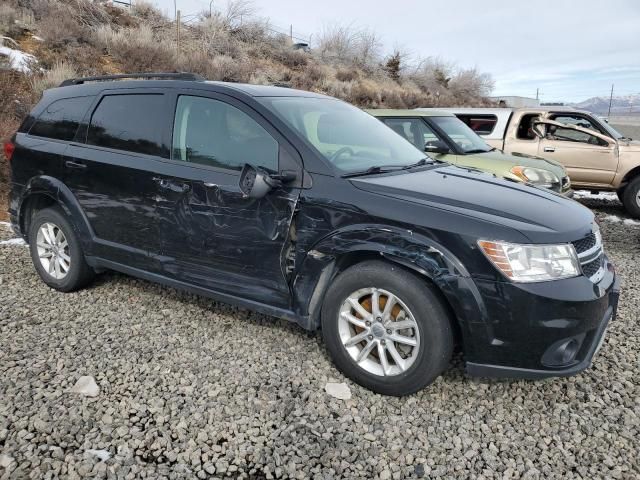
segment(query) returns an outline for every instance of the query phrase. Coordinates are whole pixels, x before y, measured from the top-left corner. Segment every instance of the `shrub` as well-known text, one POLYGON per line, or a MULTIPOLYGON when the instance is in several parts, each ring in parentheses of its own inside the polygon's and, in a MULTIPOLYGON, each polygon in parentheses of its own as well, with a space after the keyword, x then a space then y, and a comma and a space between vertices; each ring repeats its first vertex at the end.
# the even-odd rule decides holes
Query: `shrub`
POLYGON ((72 64, 57 61, 51 69, 34 75, 30 79, 31 90, 37 97, 41 96, 44 90, 58 86, 63 80, 76 77, 78 76, 78 72, 72 64))

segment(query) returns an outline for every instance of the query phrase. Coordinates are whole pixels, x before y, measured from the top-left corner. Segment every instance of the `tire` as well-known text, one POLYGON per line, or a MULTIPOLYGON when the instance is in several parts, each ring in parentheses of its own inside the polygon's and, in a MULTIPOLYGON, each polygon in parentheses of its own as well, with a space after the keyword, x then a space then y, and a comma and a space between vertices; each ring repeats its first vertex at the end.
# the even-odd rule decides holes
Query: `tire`
POLYGON ((408 395, 416 392, 433 382, 448 366, 452 355, 454 340, 450 315, 435 289, 414 274, 394 264, 380 261, 366 261, 348 268, 338 276, 329 288, 323 301, 321 317, 323 335, 326 346, 337 368, 354 382, 377 393, 396 396, 408 395), (397 300, 389 316, 384 317, 389 295, 395 296, 397 300), (400 321, 413 327, 396 330, 394 323, 400 321), (368 316, 352 305, 355 298, 368 316), (373 312, 374 296, 378 294, 378 310, 373 312), (365 352, 371 343, 375 344, 370 353, 365 352), (363 342, 352 344, 364 335, 363 342), (365 356, 358 361, 359 354, 365 356), (411 341, 413 345, 403 343, 411 341))
POLYGON ((621 203, 624 203, 624 196, 625 188, 620 188, 622 189, 618 189, 616 192, 618 198, 621 203))
POLYGON ((33 263, 39 275, 45 284, 57 290, 64 292, 70 292, 81 288, 88 284, 95 276, 95 272, 86 262, 78 236, 62 211, 56 207, 50 207, 37 212, 31 222, 28 235, 30 251, 33 263), (61 258, 62 262, 54 261, 61 258), (67 269, 63 268, 66 263, 67 269), (53 243, 50 238, 54 238, 53 243))
POLYGON ((627 185, 622 193, 622 202, 625 208, 630 215, 635 218, 640 218, 640 176, 637 176, 627 185))

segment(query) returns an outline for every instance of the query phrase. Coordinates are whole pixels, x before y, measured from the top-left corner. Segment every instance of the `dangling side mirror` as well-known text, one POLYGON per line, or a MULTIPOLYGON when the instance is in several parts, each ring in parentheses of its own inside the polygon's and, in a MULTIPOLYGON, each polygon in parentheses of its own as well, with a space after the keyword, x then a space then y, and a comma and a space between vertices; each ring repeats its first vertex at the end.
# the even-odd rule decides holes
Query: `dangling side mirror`
POLYGON ((531 127, 531 130, 537 137, 541 139, 545 137, 545 134, 543 130, 543 124, 535 121, 531 127))
POLYGON ((425 148, 424 149, 426 153, 441 154, 445 154, 450 153, 449 147, 443 142, 439 140, 431 141, 425 144, 425 148))
POLYGON ((241 172, 239 183, 240 189, 245 197, 259 199, 265 196, 274 188, 280 187, 282 183, 276 179, 272 179, 267 171, 261 168, 257 168, 247 164, 245 164, 241 172))

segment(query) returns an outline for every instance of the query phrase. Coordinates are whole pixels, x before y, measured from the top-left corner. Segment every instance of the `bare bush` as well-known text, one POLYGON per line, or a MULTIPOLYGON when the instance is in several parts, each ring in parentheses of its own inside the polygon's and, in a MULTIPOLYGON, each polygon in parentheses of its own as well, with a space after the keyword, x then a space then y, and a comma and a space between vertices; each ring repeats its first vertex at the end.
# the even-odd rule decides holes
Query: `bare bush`
POLYGON ((38 98, 44 90, 58 86, 63 81, 67 79, 77 77, 78 73, 76 69, 72 64, 58 61, 54 64, 53 68, 36 74, 30 77, 30 84, 33 92, 38 98))

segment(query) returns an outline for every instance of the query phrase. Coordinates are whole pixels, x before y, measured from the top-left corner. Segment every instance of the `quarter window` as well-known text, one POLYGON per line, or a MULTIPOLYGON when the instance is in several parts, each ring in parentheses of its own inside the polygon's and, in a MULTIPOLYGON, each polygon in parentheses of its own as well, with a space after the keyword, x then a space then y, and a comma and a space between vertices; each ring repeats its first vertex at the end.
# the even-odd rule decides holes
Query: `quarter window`
POLYGON ((262 167, 272 171, 278 171, 278 143, 266 130, 248 115, 237 108, 221 101, 207 98, 190 96, 179 96, 175 117, 173 135, 173 159, 193 163, 234 170, 241 170, 244 164, 262 167))
POLYGON ((168 151, 162 144, 162 136, 164 112, 164 97, 160 94, 125 94, 121 95, 110 95, 103 97, 93 114, 90 122, 87 139, 88 144, 123 150, 131 152, 168 157, 168 151))
POLYGON ((54 139, 69 141, 73 140, 79 125, 94 97, 76 97, 58 100, 51 103, 41 114, 30 130, 28 134, 54 139))
POLYGON ((492 133, 494 129, 497 122, 497 115, 484 115, 462 114, 456 114, 456 116, 466 124, 475 132, 479 135, 487 135, 492 133))

